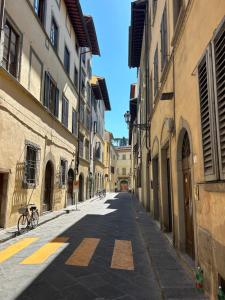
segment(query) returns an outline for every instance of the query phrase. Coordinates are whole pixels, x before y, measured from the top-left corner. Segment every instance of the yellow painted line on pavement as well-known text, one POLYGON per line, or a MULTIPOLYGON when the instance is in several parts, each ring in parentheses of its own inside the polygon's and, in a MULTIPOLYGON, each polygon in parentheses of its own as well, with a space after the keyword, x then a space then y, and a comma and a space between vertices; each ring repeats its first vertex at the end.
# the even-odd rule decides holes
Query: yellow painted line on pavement
POLYGON ((36 251, 31 255, 21 262, 20 264, 31 265, 40 264, 44 262, 61 247, 67 242, 69 238, 67 237, 58 237, 44 245, 36 251))
POLYGON ((21 251, 39 238, 26 238, 19 241, 3 250, 0 251, 0 263, 4 262, 5 261, 16 254, 21 251))
POLYGON ((100 241, 100 239, 92 238, 85 238, 80 244, 78 247, 69 258, 66 262, 66 265, 79 266, 84 266, 82 267, 88 266, 95 251, 100 241))
POLYGON ((133 256, 132 251, 132 246, 131 241, 123 240, 116 240, 115 242, 112 260, 111 264, 111 268, 116 269, 130 270, 134 270, 133 256))

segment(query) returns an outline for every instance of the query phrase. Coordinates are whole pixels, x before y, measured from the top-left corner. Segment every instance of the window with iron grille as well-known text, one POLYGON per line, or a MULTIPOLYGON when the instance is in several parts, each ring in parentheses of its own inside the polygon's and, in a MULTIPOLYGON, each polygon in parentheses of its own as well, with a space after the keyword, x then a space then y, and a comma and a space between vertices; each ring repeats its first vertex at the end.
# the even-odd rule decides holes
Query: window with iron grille
POLYGON ((51 43, 54 49, 57 51, 58 47, 58 35, 59 33, 57 24, 54 18, 52 16, 52 21, 51 25, 50 36, 51 43))
POLYGON ((40 158, 40 148, 37 146, 28 142, 27 142, 25 146, 26 152, 25 150, 26 155, 25 157, 24 174, 24 178, 23 182, 25 187, 32 187, 37 185, 38 183, 39 172, 40 158))
POLYGON ((199 95, 200 99, 201 127, 204 169, 204 172, 206 181, 221 180, 225 180, 225 78, 224 74, 225 66, 225 57, 224 53, 225 37, 225 20, 217 31, 217 32, 211 44, 207 50, 198 66, 199 95))
POLYGON ((73 108, 72 115, 72 132, 76 137, 77 135, 78 128, 77 124, 78 126, 77 121, 77 113, 73 108))
POLYGON ((65 186, 66 184, 67 176, 68 162, 66 160, 62 159, 60 161, 60 184, 61 186, 65 186))
POLYGON ((82 159, 84 156, 84 136, 80 134, 79 137, 79 155, 82 159))
POLYGON ((51 75, 47 72, 45 72, 44 92, 44 105, 54 116, 58 118, 59 108, 59 91, 57 87, 56 82, 52 79, 51 75))
POLYGON ((152 4, 153 6, 152 10, 153 12, 153 23, 156 15, 157 8, 157 4, 158 0, 153 0, 152 4))
POLYGON ((183 0, 173 0, 173 14, 174 28, 175 28, 180 14, 183 4, 183 0))
POLYGON ((161 25, 161 70, 163 70, 166 64, 167 60, 168 45, 167 38, 167 11, 166 6, 163 13, 163 15, 161 25))
POLYGON ((69 75, 70 71, 70 53, 67 47, 68 46, 65 46, 64 51, 64 67, 67 74, 69 75))
POLYGON ((78 89, 78 83, 79 85, 78 80, 78 70, 76 66, 74 68, 74 84, 77 89, 78 89))
POLYGON ((85 142, 85 159, 88 160, 90 159, 90 155, 89 142, 87 139, 85 142))
POLYGON ((34 9, 35 13, 38 17, 41 23, 44 25, 45 14, 46 6, 45 0, 34 0, 34 9))
POLYGON ((15 77, 17 77, 18 62, 19 56, 19 36, 17 33, 8 21, 6 21, 4 28, 4 39, 3 58, 3 67, 11 74, 15 77))
POLYGON ((62 122, 64 126, 68 128, 68 117, 69 101, 64 97, 66 96, 63 96, 62 101, 62 122))
POLYGON ((155 98, 158 92, 158 87, 159 83, 158 76, 158 46, 157 46, 155 51, 154 58, 154 96, 155 98))

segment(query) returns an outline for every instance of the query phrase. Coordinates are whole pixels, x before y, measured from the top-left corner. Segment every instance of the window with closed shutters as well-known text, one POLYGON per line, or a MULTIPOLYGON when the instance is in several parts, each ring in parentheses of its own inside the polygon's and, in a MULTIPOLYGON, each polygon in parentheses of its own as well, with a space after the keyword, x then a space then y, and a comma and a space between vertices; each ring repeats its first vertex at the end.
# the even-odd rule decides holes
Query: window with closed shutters
POLYGON ((208 56, 209 58, 209 53, 208 50, 206 54, 203 58, 198 67, 199 85, 200 105, 201 119, 202 145, 203 149, 204 169, 206 180, 212 180, 217 178, 216 169, 216 163, 213 148, 213 142, 212 144, 213 136, 212 134, 213 130, 213 122, 212 118, 213 106, 213 100, 211 96, 209 83, 210 83, 208 56))
POLYGON ((62 122, 65 127, 68 127, 68 109, 69 103, 67 99, 63 96, 62 101, 62 122))
POLYGON ((57 87, 56 82, 52 79, 51 75, 47 72, 45 72, 44 94, 44 105, 54 116, 58 118, 59 108, 59 91, 57 87))
POLYGON ((159 82, 158 81, 158 45, 155 51, 154 58, 154 96, 155 98, 158 92, 158 86, 159 82))
POLYGON ((225 179, 225 19, 221 26, 214 39, 213 44, 214 61, 215 81, 216 102, 217 122, 218 126, 217 130, 218 134, 219 158, 220 176, 221 179, 225 179))
POLYGON ((166 64, 167 60, 168 45, 167 38, 167 11, 166 6, 163 13, 163 15, 161 25, 161 70, 163 70, 166 64))

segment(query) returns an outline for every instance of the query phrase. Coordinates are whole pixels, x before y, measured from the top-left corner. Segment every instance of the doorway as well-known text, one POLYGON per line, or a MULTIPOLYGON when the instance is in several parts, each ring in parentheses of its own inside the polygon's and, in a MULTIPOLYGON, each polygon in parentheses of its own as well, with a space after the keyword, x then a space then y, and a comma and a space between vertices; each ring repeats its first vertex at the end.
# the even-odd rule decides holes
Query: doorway
POLYGON ((182 162, 183 184, 183 189, 184 207, 184 211, 185 233, 185 249, 187 254, 193 259, 195 258, 194 232, 193 217, 193 210, 192 189, 191 167, 191 158, 190 143, 189 139, 188 134, 189 133, 185 132, 183 140, 182 149, 182 162))
POLYGON ((159 213, 160 204, 159 206, 160 200, 160 189, 159 172, 159 161, 158 156, 154 158, 152 162, 153 170, 153 210, 154 218, 158 221, 160 221, 160 211, 159 213))
POLYGON ((45 173, 45 188, 44 193, 43 208, 43 212, 47 211, 51 211, 52 209, 52 204, 53 188, 53 184, 54 172, 53 165, 51 161, 48 161, 46 166, 45 173))
POLYGON ((5 215, 6 205, 7 193, 8 177, 8 173, 0 173, 0 228, 4 228, 5 224, 5 215))
POLYGON ((84 200, 84 179, 83 174, 80 174, 79 177, 79 194, 78 198, 79 202, 85 201, 84 200))
POLYGON ((71 169, 69 169, 68 174, 67 189, 67 206, 73 205, 73 192, 74 176, 74 171, 71 169))

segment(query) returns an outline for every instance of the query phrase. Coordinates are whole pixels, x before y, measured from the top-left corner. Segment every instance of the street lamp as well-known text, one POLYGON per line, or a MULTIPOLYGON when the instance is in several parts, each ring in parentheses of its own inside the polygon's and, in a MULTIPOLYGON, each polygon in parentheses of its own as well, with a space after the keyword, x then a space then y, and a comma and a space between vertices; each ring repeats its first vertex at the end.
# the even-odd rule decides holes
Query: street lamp
MULTIPOLYGON (((141 130, 148 130, 150 126, 146 123, 144 124, 137 124, 135 120, 132 124, 132 126, 137 128, 141 130)), ((124 114, 125 122, 126 122, 128 126, 128 128, 131 123, 131 115, 129 111, 128 111, 124 114)))

